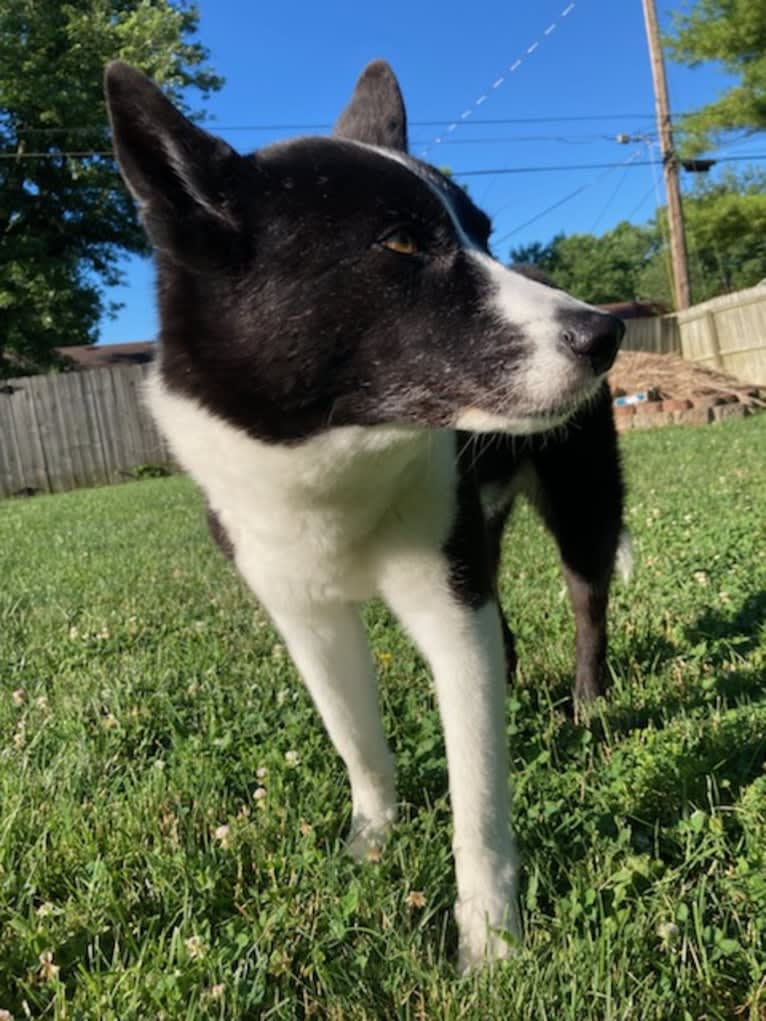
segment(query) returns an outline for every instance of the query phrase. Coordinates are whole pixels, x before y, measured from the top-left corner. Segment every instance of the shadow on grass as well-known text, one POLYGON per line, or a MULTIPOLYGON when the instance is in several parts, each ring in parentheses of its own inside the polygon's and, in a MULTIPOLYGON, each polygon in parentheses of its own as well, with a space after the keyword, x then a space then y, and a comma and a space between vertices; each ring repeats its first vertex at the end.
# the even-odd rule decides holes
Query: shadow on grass
MULTIPOLYGON (((675 715, 714 704, 718 700, 733 704, 743 699, 759 700, 766 695, 766 678, 751 670, 732 668, 732 657, 742 660, 755 650, 759 643, 759 631, 766 621, 766 590, 750 595, 733 617, 712 609, 706 610, 684 633, 684 642, 676 644, 663 635, 646 635, 633 644, 629 650, 615 653, 609 659, 615 677, 629 678, 639 667, 653 673, 667 668, 671 663, 686 665, 696 660, 710 672, 706 684, 694 683, 681 690, 663 693, 661 698, 641 703, 640 696, 632 706, 608 706, 605 716, 609 727, 620 733, 653 725, 665 726, 675 715)), ((656 693, 649 691, 649 699, 656 693)))
POLYGON ((749 596, 733 618, 729 618, 714 610, 709 610, 702 614, 693 627, 687 630, 687 637, 692 643, 708 639, 727 639, 736 641, 737 651, 743 655, 751 651, 759 644, 759 632, 766 624, 766 589, 749 596))

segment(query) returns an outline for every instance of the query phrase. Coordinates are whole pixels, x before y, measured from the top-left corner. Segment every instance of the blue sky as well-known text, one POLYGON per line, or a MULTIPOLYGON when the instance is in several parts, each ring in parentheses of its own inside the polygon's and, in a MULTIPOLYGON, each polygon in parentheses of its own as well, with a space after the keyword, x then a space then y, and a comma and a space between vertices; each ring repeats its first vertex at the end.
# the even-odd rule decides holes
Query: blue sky
MULTIPOLYGON (((489 0, 475 4, 410 0, 258 3, 253 0, 200 0, 200 40, 210 51, 210 62, 227 84, 207 101, 208 126, 244 152, 281 138, 322 131, 260 129, 264 125, 331 125, 347 101, 359 72, 371 58, 385 57, 400 79, 408 110, 412 151, 441 166, 450 166, 495 222, 496 256, 506 259, 511 246, 549 239, 558 232, 603 232, 624 218, 640 224, 652 216, 656 204, 652 168, 630 165, 648 159, 647 143, 617 144, 616 134, 655 135, 654 105, 641 0, 536 0, 532 2, 489 0), (562 166, 562 170, 460 177, 462 170, 562 166), (574 170, 571 164, 626 163, 613 170, 574 170)), ((100 340, 106 343, 153 338, 157 327, 150 261, 126 260, 126 285, 109 291, 108 298, 125 304, 117 318, 102 322, 100 340)), ((692 70, 667 63, 673 113, 692 109, 714 98, 729 82, 719 69, 710 65, 692 70)), ((736 156, 765 150, 756 137, 722 151, 736 156)), ((668 25, 673 6, 657 2, 662 25, 668 25)))

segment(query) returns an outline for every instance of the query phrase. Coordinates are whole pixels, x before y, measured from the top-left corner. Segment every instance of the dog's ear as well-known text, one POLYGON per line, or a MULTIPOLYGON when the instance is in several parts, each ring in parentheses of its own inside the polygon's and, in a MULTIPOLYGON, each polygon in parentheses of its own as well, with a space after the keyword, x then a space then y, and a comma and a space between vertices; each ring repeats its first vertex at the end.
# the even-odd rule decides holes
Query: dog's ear
POLYGON ((352 98, 337 122, 333 134, 338 137, 407 152, 407 127, 405 106, 397 80, 389 65, 384 60, 375 60, 368 65, 359 77, 352 98))
POLYGON ((125 63, 114 61, 107 66, 105 77, 105 90, 115 153, 123 178, 138 204, 145 229, 155 247, 180 263, 194 269, 205 269, 219 255, 232 260, 245 234, 238 211, 237 182, 243 174, 244 160, 226 143, 197 127, 178 111, 150 79, 125 63))

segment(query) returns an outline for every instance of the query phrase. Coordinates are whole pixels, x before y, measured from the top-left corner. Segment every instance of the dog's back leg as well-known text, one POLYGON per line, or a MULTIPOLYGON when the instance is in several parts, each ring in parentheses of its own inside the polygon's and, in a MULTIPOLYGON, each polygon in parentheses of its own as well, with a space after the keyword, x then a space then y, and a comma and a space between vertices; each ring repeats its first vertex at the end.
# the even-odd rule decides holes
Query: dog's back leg
POLYGON ((379 712, 376 678, 365 631, 357 609, 353 606, 341 604, 311 604, 293 612, 272 612, 272 618, 309 690, 334 745, 347 767, 351 786, 353 810, 348 849, 355 858, 360 859, 383 842, 396 817, 395 772, 393 757, 386 743, 379 712))
POLYGON ((512 683, 515 676, 518 663, 514 635, 503 611, 499 596, 499 574, 502 549, 502 539, 506 523, 512 511, 512 503, 509 503, 505 508, 488 517, 486 525, 487 541, 491 574, 494 580, 495 592, 500 612, 500 618, 506 665, 506 675, 508 683, 512 683))
POLYGON ((607 613, 610 587, 622 528, 623 490, 620 462, 609 396, 607 390, 598 402, 577 415, 560 441, 554 438, 542 445, 533 458, 536 475, 536 485, 530 495, 558 544, 564 573, 574 613, 576 633, 576 675, 574 693, 576 701, 588 701, 606 692, 607 613))

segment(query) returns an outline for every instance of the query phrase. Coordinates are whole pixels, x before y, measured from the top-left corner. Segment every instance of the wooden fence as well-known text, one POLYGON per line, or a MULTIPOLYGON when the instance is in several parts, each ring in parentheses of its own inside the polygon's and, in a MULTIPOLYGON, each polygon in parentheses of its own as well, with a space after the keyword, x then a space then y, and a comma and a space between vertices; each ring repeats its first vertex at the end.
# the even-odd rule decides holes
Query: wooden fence
POLYGON ((766 385, 766 286, 761 285, 735 293, 720 296, 676 314, 681 340, 681 354, 687 359, 732 375, 748 383, 766 385))
POLYGON ((58 491, 124 480, 139 465, 170 465, 170 454, 142 401, 141 390, 149 366, 119 366, 78 372, 0 380, 0 497, 58 491))
POLYGON ((626 321, 626 335, 622 346, 624 350, 679 354, 687 360, 724 372, 744 382, 766 386, 766 286, 759 286, 715 298, 678 313, 660 317, 631 319, 626 321))
POLYGON ((633 351, 641 351, 664 354, 668 353, 681 354, 681 340, 678 325, 674 316, 650 317, 629 319, 625 320, 626 332, 622 345, 622 350, 633 351))

